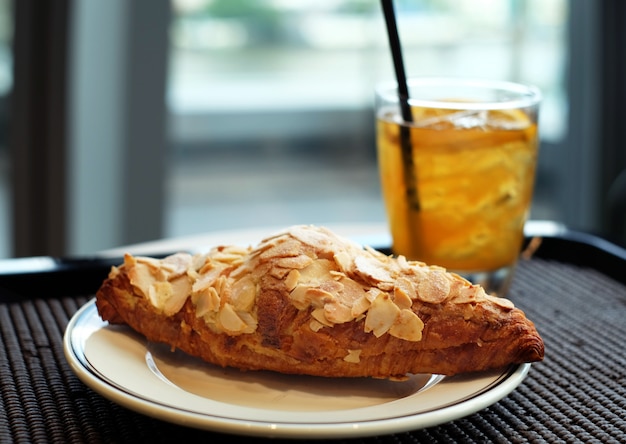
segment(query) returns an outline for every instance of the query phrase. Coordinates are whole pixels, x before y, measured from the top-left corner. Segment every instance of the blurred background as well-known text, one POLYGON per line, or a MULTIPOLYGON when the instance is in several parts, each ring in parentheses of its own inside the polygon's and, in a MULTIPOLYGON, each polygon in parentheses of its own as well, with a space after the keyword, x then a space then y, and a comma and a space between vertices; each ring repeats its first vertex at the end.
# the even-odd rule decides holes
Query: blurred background
MULTIPOLYGON (((226 229, 311 223, 385 222, 374 149, 373 88, 377 82, 394 78, 379 2, 375 0, 25 0, 0 0, 0 257, 85 254, 126 244, 226 229)), ((540 115, 541 147, 532 218, 553 220, 623 242, 626 193, 626 154, 623 124, 626 75, 624 52, 626 9, 622 0, 395 0, 407 74, 459 76, 518 81, 537 85, 545 95, 540 115)))

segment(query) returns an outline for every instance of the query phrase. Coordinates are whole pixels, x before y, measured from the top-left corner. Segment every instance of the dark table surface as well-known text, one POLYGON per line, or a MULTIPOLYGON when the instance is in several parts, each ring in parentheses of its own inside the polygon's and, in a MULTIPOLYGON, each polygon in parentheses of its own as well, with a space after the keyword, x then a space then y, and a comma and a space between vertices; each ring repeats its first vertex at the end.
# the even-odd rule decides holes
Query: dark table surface
MULTIPOLYGON (((543 237, 532 257, 520 260, 509 296, 535 323, 545 342, 545 361, 533 364, 527 377, 513 392, 495 404, 466 417, 434 427, 391 435, 337 440, 341 442, 386 443, 451 442, 626 442, 626 255, 623 249, 591 236, 569 233, 565 235, 543 237)), ((81 294, 58 294, 62 284, 52 279, 45 284, 56 287, 50 298, 43 288, 25 295, 1 289, 4 277, 0 276, 0 443, 19 442, 179 442, 247 440, 264 441, 260 438, 232 436, 190 428, 158 420, 124 408, 104 398, 83 384, 69 367, 63 352, 63 334, 70 318, 93 297, 93 290, 86 290, 81 294)))

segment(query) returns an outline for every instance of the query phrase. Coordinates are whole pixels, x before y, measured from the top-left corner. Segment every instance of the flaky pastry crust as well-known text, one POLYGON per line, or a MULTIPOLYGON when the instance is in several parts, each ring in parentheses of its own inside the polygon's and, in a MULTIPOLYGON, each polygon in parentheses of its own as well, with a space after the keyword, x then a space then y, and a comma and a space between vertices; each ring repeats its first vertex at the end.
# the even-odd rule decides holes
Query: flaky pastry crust
POLYGON ((487 295, 482 288, 440 268, 389 256, 339 237, 323 227, 296 226, 265 239, 255 248, 220 246, 203 255, 176 254, 162 260, 126 255, 122 265, 113 268, 97 293, 96 304, 101 317, 112 324, 127 324, 151 341, 161 342, 217 365, 250 370, 270 370, 285 373, 335 377, 404 378, 407 374, 430 373, 450 375, 498 368, 517 363, 543 360, 544 345, 532 322, 508 300, 487 295))

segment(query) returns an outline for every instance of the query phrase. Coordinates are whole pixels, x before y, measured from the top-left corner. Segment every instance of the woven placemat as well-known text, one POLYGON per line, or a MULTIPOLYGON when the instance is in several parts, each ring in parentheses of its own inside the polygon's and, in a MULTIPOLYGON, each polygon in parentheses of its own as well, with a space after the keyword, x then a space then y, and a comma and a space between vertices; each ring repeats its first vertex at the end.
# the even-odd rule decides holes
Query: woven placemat
MULTIPOLYGON (((356 443, 409 443, 438 441, 453 442, 626 442, 626 287, 595 270, 542 259, 532 259, 519 264, 510 297, 536 324, 545 341, 546 351, 545 361, 533 365, 527 378, 516 390, 499 402, 468 417, 432 428, 393 435, 337 441, 356 443)), ((231 441, 234 437, 184 427, 147 417, 112 403, 85 386, 70 369, 63 354, 62 337, 69 319, 90 297, 41 299, 0 305, 0 443, 63 442, 146 442, 231 441)))

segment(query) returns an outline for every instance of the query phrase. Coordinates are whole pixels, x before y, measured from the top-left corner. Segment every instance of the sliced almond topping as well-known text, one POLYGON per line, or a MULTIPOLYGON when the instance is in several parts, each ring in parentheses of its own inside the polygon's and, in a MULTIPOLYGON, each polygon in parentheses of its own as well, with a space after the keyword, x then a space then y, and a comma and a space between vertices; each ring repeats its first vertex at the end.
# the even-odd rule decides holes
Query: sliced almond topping
POLYGON ((329 273, 333 279, 338 280, 340 280, 347 277, 345 273, 341 271, 331 270, 330 269, 329 273))
POLYGON ((341 287, 336 291, 339 295, 339 299, 346 305, 351 306, 358 300, 366 295, 365 291, 363 286, 353 280, 343 277, 338 283, 341 287))
POLYGON ((412 301, 410 297, 400 288, 396 287, 394 290, 394 295, 393 300, 396 305, 401 309, 409 309, 412 305, 412 301))
POLYGON ((196 271, 200 270, 203 265, 205 264, 207 256, 204 254, 197 254, 192 257, 192 259, 190 267, 191 268, 196 271))
POLYGON ((515 307, 514 306, 513 302, 508 299, 501 297, 494 296, 487 294, 485 294, 486 298, 487 299, 502 308, 507 310, 511 310, 515 307))
POLYGON ((221 272, 223 268, 213 267, 208 269, 198 277, 195 281, 192 286, 192 292, 199 292, 213 285, 221 272))
POLYGON ((184 274, 170 281, 171 291, 163 306, 164 313, 168 316, 178 312, 183 307, 191 292, 191 284, 186 274, 184 274))
POLYGON ((405 256, 401 255, 400 254, 397 258, 397 263, 399 267, 402 271, 407 271, 411 270, 410 264, 408 262, 405 256))
MULTIPOLYGON (((187 253, 177 253, 167 257, 162 260, 161 265, 162 269, 163 268, 170 265, 168 280, 186 273, 188 269, 192 264, 192 256, 187 253)), ((158 261, 157 264, 158 267, 158 261)))
POLYGON ((293 257, 280 258, 274 262, 277 266, 282 268, 297 269, 303 269, 309 265, 313 262, 313 258, 303 254, 293 257))
POLYGON ((281 280, 285 278, 291 270, 287 268, 277 267, 273 267, 269 270, 268 274, 272 276, 279 280, 281 280))
POLYGON ((224 246, 214 249, 211 255, 211 260, 221 262, 228 265, 235 265, 240 264, 251 249, 237 246, 224 246))
POLYGON ((219 319, 220 323, 224 330, 230 333, 239 333, 243 332, 246 328, 246 324, 238 315, 231 304, 225 303, 219 312, 219 319))
POLYGON ((167 264, 160 260, 148 257, 143 257, 139 256, 141 257, 137 257, 137 266, 143 266, 147 267, 150 272, 157 281, 164 281, 168 280, 170 276, 176 274, 176 268, 174 264, 167 264))
POLYGON ((364 294, 363 296, 356 300, 353 304, 351 309, 351 313, 353 318, 357 318, 368 310, 371 305, 371 303, 364 294))
POLYGON ((255 301, 257 289, 256 284, 250 276, 246 276, 234 283, 232 286, 229 299, 235 310, 248 312, 250 311, 255 301))
POLYGON ((446 300, 450 292, 450 282, 442 270, 432 270, 431 271, 427 278, 420 280, 417 290, 417 297, 421 300, 428 303, 439 304, 446 300))
POLYGON ((319 289, 331 294, 334 296, 339 297, 343 299, 348 299, 348 295, 342 295, 347 291, 343 283, 343 281, 339 281, 332 279, 321 283, 318 287, 319 289))
POLYGON ((391 300, 387 294, 381 293, 373 302, 367 313, 364 327, 366 332, 372 332, 376 337, 380 337, 389 330, 394 323, 396 318, 400 312, 400 310, 391 300))
POLYGON ((201 292, 193 294, 192 301, 196 308, 196 316, 201 317, 210 312, 218 312, 220 305, 220 301, 219 296, 213 287, 209 287, 201 292))
POLYGON ((212 261, 211 262, 210 256, 207 256, 205 261, 203 265, 199 268, 198 269, 198 273, 202 275, 206 273, 215 268, 217 268, 222 269, 223 267, 222 266, 218 267, 218 264, 212 261))
POLYGON ((289 297, 294 306, 299 310, 303 310, 309 307, 310 303, 307 297, 307 292, 309 287, 302 285, 297 285, 290 293, 289 297))
POLYGON ((108 278, 113 279, 121 273, 122 273, 120 267, 112 266, 108 275, 108 278))
MULTIPOLYGON (((153 305, 169 315, 180 311, 190 294, 197 316, 205 319, 212 329, 232 334, 254 332, 257 326, 255 304, 261 271, 267 277, 282 281, 292 303, 297 309, 311 311, 309 326, 314 331, 341 323, 364 320, 364 331, 379 337, 386 333, 403 340, 418 341, 422 339, 423 321, 411 310, 414 300, 437 304, 452 300, 456 303, 469 303, 486 298, 504 310, 512 310, 513 304, 509 300, 486 295, 483 290, 458 277, 448 275, 443 268, 430 266, 401 257, 396 260, 368 247, 362 248, 323 229, 300 226, 266 239, 256 249, 220 246, 203 255, 176 254, 162 260, 126 255, 122 266, 112 269, 110 273, 127 272, 132 286, 149 299, 153 305)), ((360 350, 348 350, 345 361, 356 363, 360 362, 360 350)))
POLYGON ((307 245, 317 247, 315 248, 325 250, 336 236, 328 230, 323 228, 312 229, 306 226, 297 226, 295 227, 291 227, 288 232, 290 236, 307 245))
POLYGON ((398 307, 402 309, 409 308, 412 306, 412 300, 417 298, 417 294, 413 285, 408 279, 404 278, 399 278, 396 282, 394 288, 394 301, 398 307))
POLYGON ((324 304, 329 303, 335 299, 334 295, 320 288, 312 287, 306 285, 298 284, 289 295, 290 299, 294 306, 300 310, 306 309, 310 306, 316 308, 320 308, 324 306, 324 304))
POLYGON ((221 297, 220 296, 217 291, 214 287, 210 287, 207 289, 210 306, 209 304, 209 306, 212 311, 218 311, 220 306, 222 305, 221 297))
POLYGON ((309 327, 312 331, 317 332, 324 327, 324 325, 315 319, 312 319, 309 324, 309 327))
POLYGON ((150 301, 155 307, 162 309, 172 293, 172 287, 170 283, 166 281, 162 282, 154 282, 149 288, 147 294, 150 301))
POLYGON ((362 255, 358 255, 354 260, 355 269, 358 274, 368 281, 377 284, 383 282, 392 282, 393 278, 388 270, 383 267, 381 262, 372 257, 362 255))
POLYGON ((242 262, 242 256, 238 252, 224 251, 212 256, 211 260, 218 262, 229 265, 234 265, 238 264, 242 262))
MULTIPOLYGON (((472 284, 465 280, 454 279, 451 283, 450 290, 450 294, 451 300, 455 303, 459 304, 476 302, 480 287, 472 284)), ((485 296, 483 295, 481 298, 485 296)))
POLYGON ((348 349, 348 354, 342 359, 345 361, 351 363, 359 363, 360 361, 360 355, 362 350, 359 349, 355 350, 348 349))
POLYGON ((347 273, 351 270, 352 266, 352 256, 346 251, 340 251, 334 255, 335 262, 336 262, 342 272, 347 273))
POLYGON ((131 284, 136 288, 141 291, 142 294, 147 297, 151 286, 156 280, 154 276, 151 272, 149 267, 144 264, 135 262, 128 272, 129 279, 131 284))
POLYGON ((243 333, 252 333, 256 330, 257 326, 257 321, 256 319, 251 313, 247 312, 237 312, 238 315, 246 325, 246 327, 240 332, 243 333))
POLYGON ((412 311, 408 309, 403 309, 395 320, 394 323, 389 330, 389 334, 400 339, 411 341, 420 341, 422 338, 422 333, 424 326, 423 321, 412 311))
POLYGON ((332 302, 336 298, 333 294, 320 288, 308 288, 306 292, 306 297, 310 304, 314 307, 321 307, 328 303, 332 302))
POLYGON ((301 282, 313 285, 318 286, 332 279, 330 272, 334 267, 330 260, 323 259, 318 259, 310 264, 310 265, 300 270, 301 276, 301 282))
POLYGON ((300 275, 299 271, 294 269, 290 271, 284 281, 287 291, 291 292, 296 286, 300 277, 300 275))
POLYGON ((373 302, 378 296, 384 294, 381 290, 376 287, 372 287, 366 291, 366 297, 368 301, 373 302))
MULTIPOLYGON (((157 270, 161 268, 164 261, 155 258, 142 256, 136 256, 135 259, 137 263, 145 264, 154 270, 157 270)), ((171 270, 171 267, 173 266, 169 265, 165 267, 171 270)))
POLYGON ((378 288, 384 291, 389 292, 393 291, 394 286, 393 282, 381 282, 377 284, 377 286, 378 288))
POLYGON ((230 288, 228 284, 228 281, 226 277, 221 274, 214 282, 213 286, 224 302, 228 300, 230 296, 230 288))
POLYGON ((328 327, 332 327, 334 325, 330 322, 329 322, 325 315, 325 311, 324 308, 317 308, 312 311, 311 314, 314 319, 323 325, 328 327))
POLYGON ((230 278, 236 280, 247 275, 251 272, 251 267, 245 262, 244 262, 231 271, 229 275, 230 278))
POLYGON ((300 243, 296 240, 290 239, 286 239, 279 243, 266 250, 260 255, 260 259, 264 261, 269 259, 278 257, 279 258, 292 257, 300 255, 301 248, 300 243))
POLYGON ((187 269, 186 273, 189 278, 194 282, 200 277, 200 275, 197 271, 196 269, 190 267, 190 268, 187 269))
POLYGON ((324 308, 325 318, 330 322, 336 324, 348 322, 353 319, 352 312, 351 308, 335 300, 330 303, 325 304, 323 308, 324 308))
POLYGON ((124 266, 128 268, 134 267, 137 262, 137 260, 135 257, 128 253, 125 253, 124 256, 124 266))

